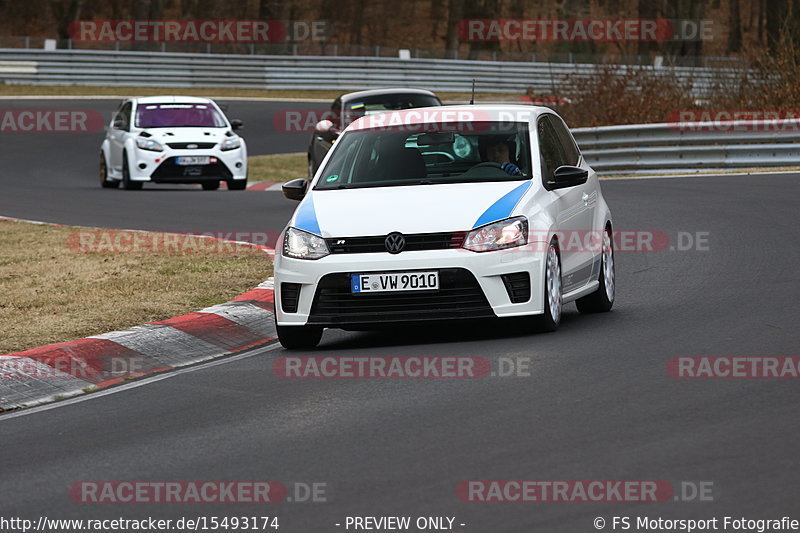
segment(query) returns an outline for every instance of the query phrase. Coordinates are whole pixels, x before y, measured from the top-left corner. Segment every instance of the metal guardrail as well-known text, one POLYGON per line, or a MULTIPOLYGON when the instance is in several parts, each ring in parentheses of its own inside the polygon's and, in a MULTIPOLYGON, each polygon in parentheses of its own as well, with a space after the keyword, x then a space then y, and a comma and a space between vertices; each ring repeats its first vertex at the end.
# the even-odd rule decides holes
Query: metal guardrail
POLYGON ((753 121, 685 122, 613 126, 573 129, 572 132, 587 162, 600 174, 617 173, 653 173, 683 170, 750 168, 800 166, 800 119, 753 121))
MULTIPOLYGON (((243 88, 300 90, 312 87, 347 90, 393 86, 417 86, 436 91, 469 92, 473 79, 477 79, 477 89, 482 92, 505 93, 521 93, 530 88, 539 93, 557 92, 568 95, 576 77, 589 76, 596 73, 596 65, 587 64, 506 62, 440 59, 367 57, 206 54, 70 50, 0 49, 0 61, 7 67, 0 71, 0 82, 23 84, 243 88), (19 63, 20 69, 13 70, 13 63, 19 63)), ((691 83, 696 97, 701 97, 712 84, 735 82, 739 73, 737 69, 681 67, 633 67, 621 65, 617 69, 644 68, 673 75, 682 82, 691 83)))
MULTIPOLYGON (((539 93, 569 94, 570 77, 590 76, 597 71, 591 64, 533 63, 436 59, 402 59, 398 58, 168 53, 78 50, 0 49, 0 82, 22 84, 283 89, 299 90, 311 87, 344 90, 397 86, 417 86, 436 91, 468 92, 475 78, 479 92, 520 93, 530 88, 539 93)), ((572 130, 586 158, 599 173, 624 172, 652 172, 680 169, 713 169, 755 167, 794 166, 800 162, 800 120, 699 123, 671 123, 583 128, 572 130)), ((634 67, 650 68, 672 74, 681 82, 692 82, 694 96, 699 97, 714 84, 736 83, 740 70, 684 67, 634 67)), ((619 65, 620 72, 631 67, 619 65)))

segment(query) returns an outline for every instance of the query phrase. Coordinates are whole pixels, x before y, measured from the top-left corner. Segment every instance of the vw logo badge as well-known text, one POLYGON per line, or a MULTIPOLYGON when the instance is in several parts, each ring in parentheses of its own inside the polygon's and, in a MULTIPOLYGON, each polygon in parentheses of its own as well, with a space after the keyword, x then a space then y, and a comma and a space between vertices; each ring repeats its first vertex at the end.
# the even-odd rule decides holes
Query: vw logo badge
POLYGON ((387 251, 392 254, 396 254, 401 252, 405 247, 406 242, 404 237, 401 233, 393 232, 388 235, 385 240, 385 246, 387 251))

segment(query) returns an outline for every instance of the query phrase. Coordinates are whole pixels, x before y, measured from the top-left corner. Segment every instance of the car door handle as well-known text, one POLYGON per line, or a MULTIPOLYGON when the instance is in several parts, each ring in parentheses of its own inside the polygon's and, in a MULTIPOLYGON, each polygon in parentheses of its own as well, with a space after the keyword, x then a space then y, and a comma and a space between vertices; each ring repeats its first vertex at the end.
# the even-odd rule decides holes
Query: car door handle
POLYGON ((582 199, 584 204, 584 206, 588 206, 589 202, 589 196, 588 194, 584 192, 582 195, 582 199))

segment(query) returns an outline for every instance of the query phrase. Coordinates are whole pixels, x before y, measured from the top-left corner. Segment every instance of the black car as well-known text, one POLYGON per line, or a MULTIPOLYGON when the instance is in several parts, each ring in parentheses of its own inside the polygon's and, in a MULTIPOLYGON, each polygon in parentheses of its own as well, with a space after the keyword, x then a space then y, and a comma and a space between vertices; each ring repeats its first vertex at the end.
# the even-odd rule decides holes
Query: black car
POLYGON ((421 89, 401 88, 387 88, 359 91, 342 95, 335 99, 331 106, 331 119, 318 122, 312 135, 308 150, 308 159, 309 179, 313 177, 321 162, 342 130, 352 122, 364 115, 379 112, 422 107, 441 106, 441 101, 433 92, 421 89))

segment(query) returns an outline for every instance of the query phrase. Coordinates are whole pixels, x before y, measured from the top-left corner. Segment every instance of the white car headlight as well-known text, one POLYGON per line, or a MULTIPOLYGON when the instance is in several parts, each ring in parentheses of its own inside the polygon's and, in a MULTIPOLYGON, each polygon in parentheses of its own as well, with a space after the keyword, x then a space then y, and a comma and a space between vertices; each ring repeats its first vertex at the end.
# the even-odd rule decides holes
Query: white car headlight
POLYGON ((471 231, 466 236, 463 245, 465 249, 477 252, 481 252, 499 250, 521 246, 527 244, 528 234, 528 224, 527 219, 523 216, 519 216, 495 222, 482 226, 471 231))
POLYGON ((163 146, 152 138, 140 137, 136 137, 136 143, 137 147, 143 150, 154 151, 159 152, 164 150, 163 146))
POLYGON ((324 239, 316 235, 290 227, 287 230, 284 236, 283 249, 283 255, 289 257, 300 259, 307 259, 314 260, 327 256, 330 252, 324 239))
POLYGON ((232 138, 228 138, 224 140, 220 145, 220 151, 227 151, 239 148, 241 147, 241 137, 234 137, 232 138))

